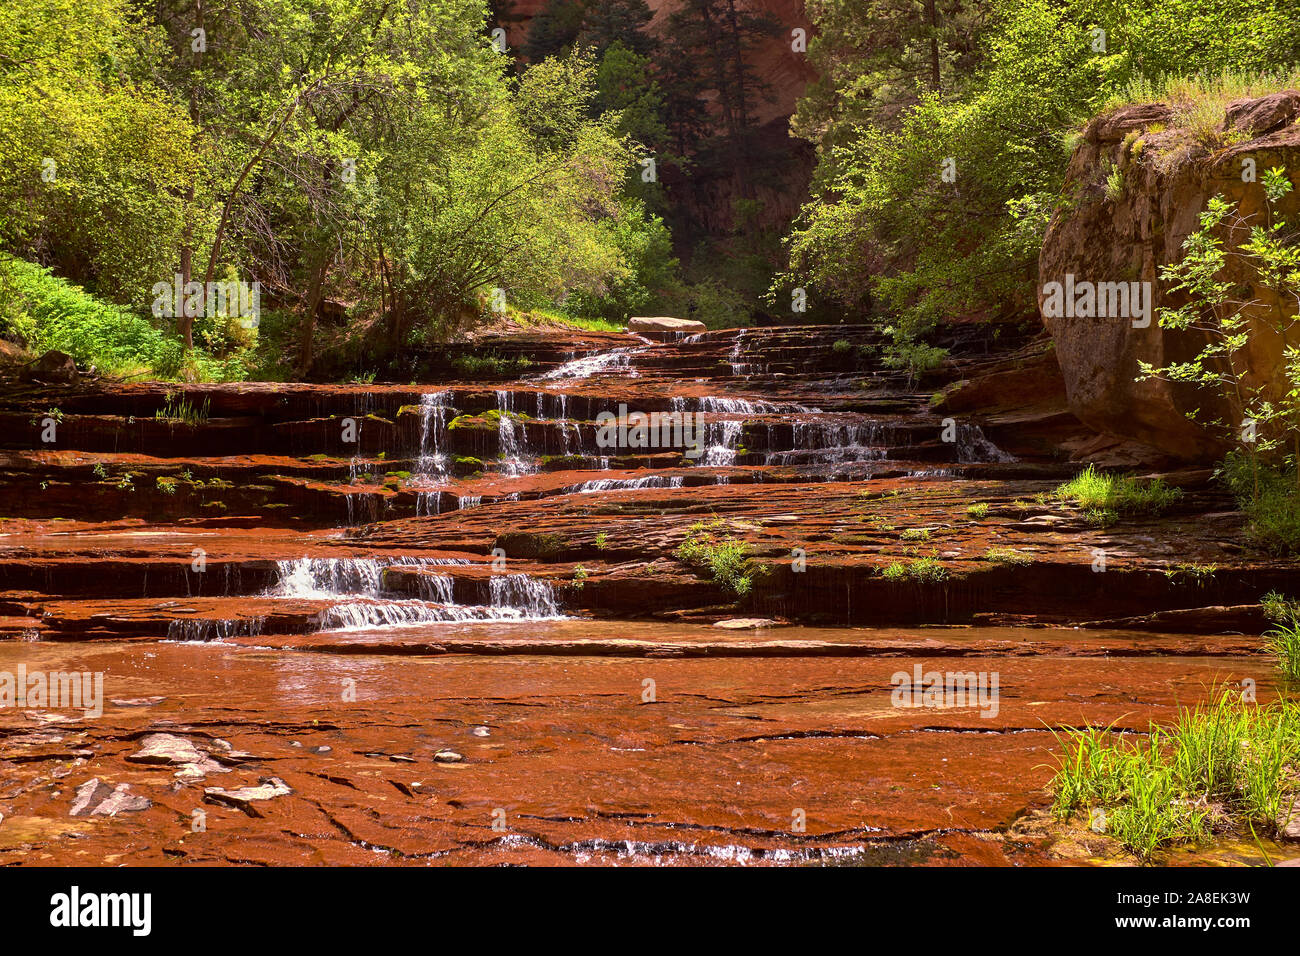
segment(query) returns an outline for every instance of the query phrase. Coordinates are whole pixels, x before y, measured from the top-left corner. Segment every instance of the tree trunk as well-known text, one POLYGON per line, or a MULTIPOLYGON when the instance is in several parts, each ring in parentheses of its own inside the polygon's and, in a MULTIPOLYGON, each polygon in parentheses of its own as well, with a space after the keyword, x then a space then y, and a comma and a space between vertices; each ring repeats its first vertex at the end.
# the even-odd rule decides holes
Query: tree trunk
POLYGON ((925 0, 925 8, 929 29, 930 75, 931 87, 935 92, 939 90, 941 81, 938 34, 938 18, 936 6, 936 0, 925 0))
POLYGON ((305 375, 310 369, 314 356, 314 334, 316 314, 322 297, 324 282, 328 266, 328 255, 323 254, 320 259, 320 264, 312 270, 307 297, 306 309, 300 328, 300 344, 299 365, 301 374, 305 375))
MULTIPOLYGON (((176 317, 178 330, 184 342, 184 347, 187 352, 193 348, 193 334, 194 318, 185 315, 184 302, 186 297, 184 291, 185 287, 191 280, 193 250, 189 243, 189 230, 187 226, 187 235, 180 252, 180 272, 182 279, 181 286, 182 290, 181 301, 175 304, 179 307, 176 317)), ((194 191, 192 186, 187 193, 187 199, 192 201, 194 191)))

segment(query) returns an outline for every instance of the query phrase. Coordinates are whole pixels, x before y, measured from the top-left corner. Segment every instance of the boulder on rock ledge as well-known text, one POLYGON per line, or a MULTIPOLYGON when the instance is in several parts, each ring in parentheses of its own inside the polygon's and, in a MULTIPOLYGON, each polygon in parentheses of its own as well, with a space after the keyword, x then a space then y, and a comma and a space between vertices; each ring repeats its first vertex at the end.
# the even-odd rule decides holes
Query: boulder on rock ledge
POLYGON ((705 332, 707 327, 699 321, 669 317, 632 317, 629 322, 628 332, 663 342, 674 341, 684 336, 705 332))

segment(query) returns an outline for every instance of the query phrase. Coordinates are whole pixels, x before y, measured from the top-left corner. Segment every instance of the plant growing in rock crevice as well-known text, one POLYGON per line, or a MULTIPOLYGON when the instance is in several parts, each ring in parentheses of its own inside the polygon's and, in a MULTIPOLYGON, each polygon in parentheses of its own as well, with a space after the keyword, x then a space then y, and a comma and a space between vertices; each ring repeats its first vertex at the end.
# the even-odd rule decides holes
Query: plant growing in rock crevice
POLYGON ((749 556, 751 549, 749 544, 731 534, 728 525, 721 518, 710 522, 697 522, 691 526, 685 539, 674 551, 674 556, 697 570, 707 570, 716 583, 740 597, 750 594, 756 573, 749 556))
POLYGON ((1117 476, 1100 471, 1090 464, 1072 480, 1057 487, 1052 494, 1059 500, 1070 502, 1082 509, 1085 519, 1090 524, 1104 527, 1115 522, 1121 514, 1145 514, 1158 515, 1167 510, 1183 496, 1181 490, 1167 486, 1161 478, 1143 481, 1132 475, 1117 476))

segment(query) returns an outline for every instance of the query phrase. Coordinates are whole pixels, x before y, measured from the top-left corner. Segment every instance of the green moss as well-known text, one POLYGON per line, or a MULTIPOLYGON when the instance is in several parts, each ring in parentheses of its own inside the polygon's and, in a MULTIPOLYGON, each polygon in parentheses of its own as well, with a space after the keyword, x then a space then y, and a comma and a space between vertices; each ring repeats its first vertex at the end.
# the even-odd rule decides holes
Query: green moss
POLYGON ((554 558, 564 550, 566 542, 558 535, 553 533, 507 532, 498 535, 494 543, 494 548, 500 548, 510 557, 545 559, 554 558))

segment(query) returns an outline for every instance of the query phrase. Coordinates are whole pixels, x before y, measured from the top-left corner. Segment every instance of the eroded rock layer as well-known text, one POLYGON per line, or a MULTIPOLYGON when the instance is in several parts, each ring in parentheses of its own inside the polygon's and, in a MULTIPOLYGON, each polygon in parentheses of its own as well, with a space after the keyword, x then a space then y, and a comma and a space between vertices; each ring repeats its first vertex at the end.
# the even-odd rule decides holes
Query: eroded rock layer
POLYGON ((1240 517, 1199 471, 1169 475, 1185 492, 1169 515, 1095 528, 1049 493, 1095 443, 1069 413, 1040 344, 1005 340, 994 355, 969 332, 953 332, 954 361, 920 384, 881 370, 865 327, 714 331, 654 344, 631 336, 519 337, 530 375, 512 382, 360 386, 250 385, 32 389, 5 402, 0 474, 0 674, 101 674, 99 708, 29 694, 0 708, 0 860, 54 863, 739 862, 1019 863, 1058 860, 1065 850, 1025 822, 1046 804, 1054 728, 1093 722, 1141 731, 1224 681, 1254 680, 1264 699, 1273 693, 1271 662, 1261 653, 1259 595, 1292 579, 1293 569, 1252 558, 1241 543, 1240 517), (983 699, 899 700, 898 676, 937 674, 954 688, 970 675, 997 690, 983 699), (680 440, 633 439, 627 427, 654 412, 697 429, 680 440), (689 546, 703 540, 732 549, 735 574, 689 546))

